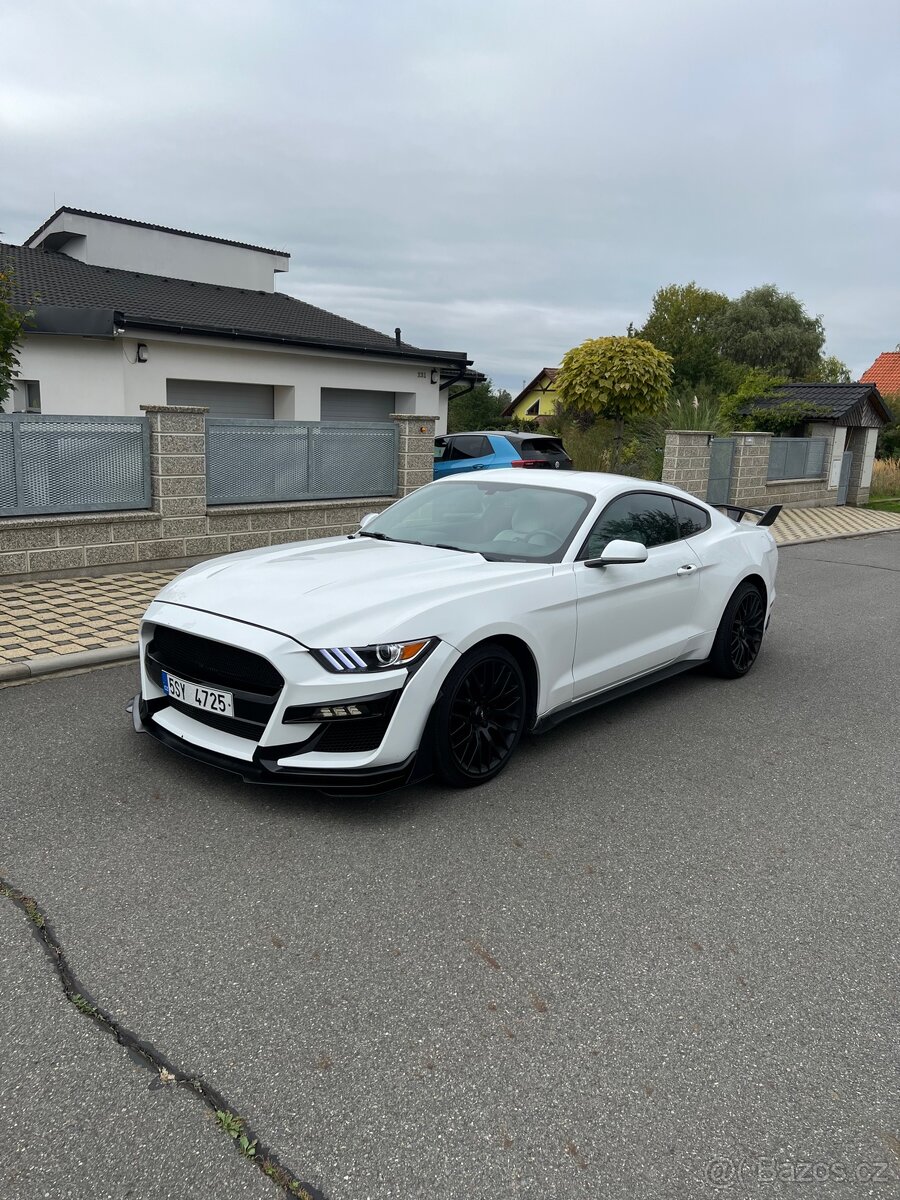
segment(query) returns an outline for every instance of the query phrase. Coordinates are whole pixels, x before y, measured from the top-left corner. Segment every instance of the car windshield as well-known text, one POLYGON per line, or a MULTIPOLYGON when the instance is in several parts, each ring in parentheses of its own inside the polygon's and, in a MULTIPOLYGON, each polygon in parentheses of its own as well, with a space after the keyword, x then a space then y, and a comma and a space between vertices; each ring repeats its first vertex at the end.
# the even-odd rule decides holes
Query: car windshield
POLYGON ((492 560, 559 562, 581 526, 595 499, 592 495, 560 489, 499 482, 461 480, 436 482, 418 489, 383 512, 360 532, 364 536, 477 553, 492 560))

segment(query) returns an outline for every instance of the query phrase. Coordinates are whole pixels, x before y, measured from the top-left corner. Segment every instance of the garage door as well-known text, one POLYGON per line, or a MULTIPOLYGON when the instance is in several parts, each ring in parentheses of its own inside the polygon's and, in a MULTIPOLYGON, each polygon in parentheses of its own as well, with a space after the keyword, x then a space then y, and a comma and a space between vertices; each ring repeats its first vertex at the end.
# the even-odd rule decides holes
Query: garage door
POLYGON ((227 382, 168 379, 167 384, 167 405, 202 405, 208 407, 210 416, 274 419, 274 387, 267 385, 227 382))
POLYGON ((331 388, 321 388, 321 421, 351 421, 374 422, 388 421, 395 410, 395 396, 393 392, 366 390, 331 388))

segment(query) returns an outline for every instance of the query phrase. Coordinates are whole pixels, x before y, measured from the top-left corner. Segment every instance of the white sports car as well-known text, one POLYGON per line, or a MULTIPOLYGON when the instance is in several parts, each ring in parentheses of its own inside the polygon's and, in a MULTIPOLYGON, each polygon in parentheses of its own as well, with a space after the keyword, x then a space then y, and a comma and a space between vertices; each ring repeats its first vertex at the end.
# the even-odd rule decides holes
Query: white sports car
POLYGON ((237 553, 192 567, 164 588, 147 610, 141 625, 141 691, 131 704, 135 725, 175 750, 258 782, 303 784, 335 795, 382 791, 433 775, 459 788, 489 781, 508 763, 523 733, 548 727, 579 711, 706 661, 719 677, 738 678, 750 669, 759 652, 774 600, 777 550, 768 526, 779 510, 769 510, 758 525, 733 519, 673 487, 616 475, 549 471, 514 480, 506 469, 431 483, 363 521, 357 534, 237 553))

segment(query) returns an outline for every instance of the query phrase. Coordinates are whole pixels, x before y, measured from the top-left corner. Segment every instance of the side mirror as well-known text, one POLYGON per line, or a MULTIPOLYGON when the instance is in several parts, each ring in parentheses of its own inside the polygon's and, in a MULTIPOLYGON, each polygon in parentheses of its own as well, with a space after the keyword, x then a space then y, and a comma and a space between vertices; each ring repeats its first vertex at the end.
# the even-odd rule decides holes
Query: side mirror
POLYGON ((359 522, 359 528, 362 529, 366 528, 379 514, 374 512, 363 515, 359 522))
POLYGON ((619 564, 635 564, 647 561, 648 555, 647 547, 638 542, 621 539, 614 539, 607 546, 601 555, 596 558, 585 560, 584 566, 591 568, 596 568, 619 564))

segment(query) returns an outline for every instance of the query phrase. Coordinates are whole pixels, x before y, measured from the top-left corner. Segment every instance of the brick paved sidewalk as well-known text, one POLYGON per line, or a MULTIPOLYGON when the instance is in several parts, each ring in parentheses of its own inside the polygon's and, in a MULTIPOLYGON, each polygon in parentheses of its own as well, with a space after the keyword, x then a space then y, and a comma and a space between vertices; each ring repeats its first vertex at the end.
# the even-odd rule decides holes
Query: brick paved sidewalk
POLYGON ((139 620, 150 601, 159 589, 179 572, 155 571, 87 578, 68 578, 39 582, 26 582, 0 585, 0 665, 19 663, 38 655, 70 653, 136 643, 139 620))
MULTIPOLYGON (((50 581, 0 584, 0 667, 26 663, 42 655, 61 655, 105 648, 135 646, 140 617, 158 590, 179 572, 144 571, 89 578, 67 578, 50 581)), ((773 534, 781 546, 795 542, 900 529, 900 514, 849 508, 784 510, 773 527, 773 534)))

